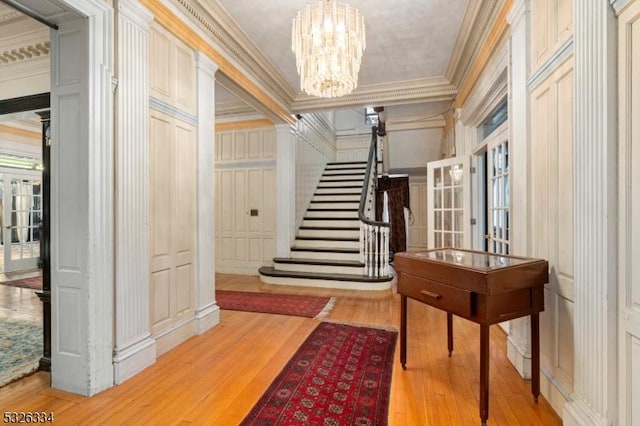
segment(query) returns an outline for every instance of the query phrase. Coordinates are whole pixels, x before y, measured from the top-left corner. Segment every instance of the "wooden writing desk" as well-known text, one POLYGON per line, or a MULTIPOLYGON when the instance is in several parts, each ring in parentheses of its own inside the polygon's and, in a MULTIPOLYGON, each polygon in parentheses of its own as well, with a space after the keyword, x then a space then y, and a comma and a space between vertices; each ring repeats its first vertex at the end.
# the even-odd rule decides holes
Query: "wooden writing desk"
POLYGON ((489 378, 489 325, 529 315, 531 319, 532 351, 532 392, 536 403, 540 392, 539 362, 539 312, 544 310, 543 285, 548 282, 548 264, 545 260, 499 255, 482 252, 447 248, 416 252, 397 253, 394 258, 394 266, 398 275, 398 291, 401 296, 401 330, 400 337, 401 351, 400 355, 402 367, 406 370, 407 296, 447 312, 447 330, 449 357, 453 350, 452 314, 454 314, 480 324, 480 417, 483 426, 488 418, 489 378))

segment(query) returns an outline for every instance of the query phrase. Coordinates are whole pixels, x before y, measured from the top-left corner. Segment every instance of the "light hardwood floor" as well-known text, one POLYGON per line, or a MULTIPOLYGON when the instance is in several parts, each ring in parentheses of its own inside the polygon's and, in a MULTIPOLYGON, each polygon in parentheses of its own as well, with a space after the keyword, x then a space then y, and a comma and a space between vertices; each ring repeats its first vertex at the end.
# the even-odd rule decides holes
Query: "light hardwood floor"
MULTIPOLYGON (((236 425, 242 420, 296 350, 319 322, 313 319, 276 315, 226 311, 221 311, 221 323, 203 335, 192 338, 159 358, 155 364, 123 384, 89 398, 49 389, 49 374, 37 373, 19 382, 0 389, 0 411, 37 411, 53 412, 59 425, 138 424, 170 424, 236 425)), ((479 331, 477 325, 459 318, 454 319, 455 348, 452 358, 447 357, 445 313, 409 300, 409 337, 407 371, 400 367, 397 348, 392 381, 389 417, 389 425, 479 425, 478 405, 479 367, 479 331)), ((491 330, 489 425, 558 425, 562 422, 542 396, 538 404, 533 403, 529 382, 521 379, 506 357, 506 339, 503 330, 494 325, 491 330)), ((364 292, 263 285, 257 277, 217 275, 216 287, 222 289, 336 296, 336 305, 327 319, 341 322, 399 327, 399 296, 391 292, 364 292)))

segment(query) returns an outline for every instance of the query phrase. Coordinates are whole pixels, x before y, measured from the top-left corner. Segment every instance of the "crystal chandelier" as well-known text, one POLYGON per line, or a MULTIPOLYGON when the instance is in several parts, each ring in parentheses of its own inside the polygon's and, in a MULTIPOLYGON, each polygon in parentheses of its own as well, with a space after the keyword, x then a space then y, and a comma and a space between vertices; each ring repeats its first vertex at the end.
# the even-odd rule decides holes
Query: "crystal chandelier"
POLYGON ((364 18, 360 16, 359 11, 348 4, 339 3, 334 0, 321 0, 314 4, 308 5, 299 11, 293 20, 292 31, 292 49, 295 54, 297 67, 301 80, 301 89, 309 95, 332 98, 345 95, 357 88, 357 80, 362 54, 365 48, 365 31, 364 18))

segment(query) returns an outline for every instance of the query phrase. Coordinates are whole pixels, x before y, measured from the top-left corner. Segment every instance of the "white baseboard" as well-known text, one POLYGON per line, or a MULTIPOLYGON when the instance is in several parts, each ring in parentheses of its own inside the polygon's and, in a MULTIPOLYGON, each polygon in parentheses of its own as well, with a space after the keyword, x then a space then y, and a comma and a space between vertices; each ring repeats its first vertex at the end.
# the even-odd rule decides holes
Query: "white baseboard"
POLYGON ((512 337, 513 336, 509 335, 507 341, 507 356, 509 360, 514 366, 523 379, 531 379, 531 353, 525 350, 518 345, 512 337))
POLYGON ((114 382, 117 386, 149 366, 155 363, 156 359, 156 341, 149 336, 142 340, 121 350, 116 350, 113 358, 114 374, 114 382))
POLYGON ((195 318, 195 328, 196 334, 200 335, 204 333, 216 325, 220 323, 220 310, 219 306, 213 303, 205 307, 200 309, 196 311, 195 318))
POLYGON ((565 404, 562 418, 564 426, 609 426, 610 424, 607 419, 594 412, 591 407, 579 400, 574 400, 565 404))

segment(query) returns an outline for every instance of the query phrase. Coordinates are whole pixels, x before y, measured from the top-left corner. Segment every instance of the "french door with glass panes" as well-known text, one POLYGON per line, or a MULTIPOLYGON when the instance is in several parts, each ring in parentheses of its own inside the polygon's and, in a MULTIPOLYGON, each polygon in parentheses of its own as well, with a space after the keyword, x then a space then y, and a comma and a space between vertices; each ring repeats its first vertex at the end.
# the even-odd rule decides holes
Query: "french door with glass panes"
POLYGON ((3 251, 1 271, 8 272, 33 268, 37 267, 38 260, 40 253, 40 229, 42 201, 41 194, 41 174, 4 174, 0 175, 0 191, 2 192, 0 209, 3 211, 0 217, 2 224, 0 231, 3 251))
MULTIPOLYGON (((484 247, 487 252, 507 255, 511 253, 510 244, 510 177, 508 132, 506 123, 493 132, 485 141, 486 152, 481 155, 486 156, 486 174, 479 176, 479 185, 486 184, 486 216, 484 234, 484 247)), ((482 207, 482 202, 479 207, 482 207)))
POLYGON ((469 163, 468 156, 464 159, 456 157, 427 163, 427 211, 429 215, 427 220, 428 228, 428 247, 433 248, 445 247, 458 248, 465 248, 469 246, 470 225, 468 217, 470 199, 468 195, 470 186, 469 169, 469 163))

